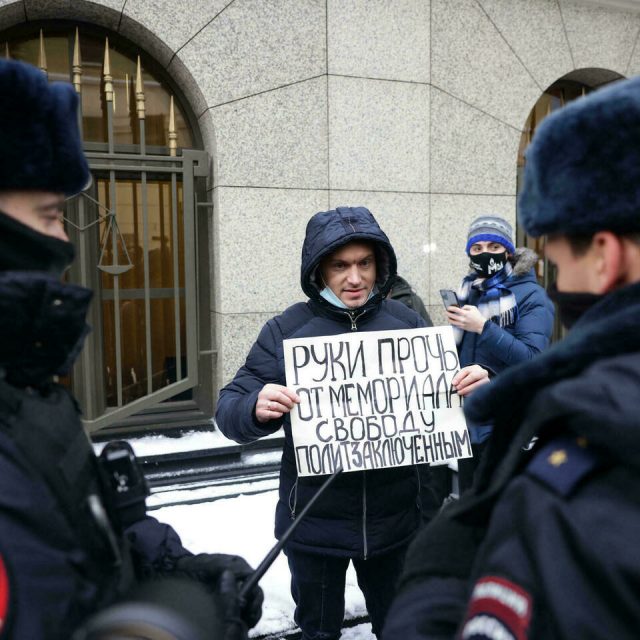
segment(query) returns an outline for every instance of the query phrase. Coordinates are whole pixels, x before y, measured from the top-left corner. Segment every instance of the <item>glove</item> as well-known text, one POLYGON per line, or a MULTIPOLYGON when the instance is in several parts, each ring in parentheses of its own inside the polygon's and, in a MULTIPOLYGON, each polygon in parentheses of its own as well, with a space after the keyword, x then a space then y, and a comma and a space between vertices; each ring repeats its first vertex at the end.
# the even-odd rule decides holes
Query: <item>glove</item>
POLYGON ((217 599, 216 605, 220 616, 224 623, 224 640, 246 640, 248 637, 247 626, 240 610, 240 601, 238 597, 238 582, 232 572, 228 570, 224 570, 221 575, 218 584, 218 589, 215 594, 217 599))
MULTIPOLYGON (((230 601, 232 597, 229 582, 229 575, 233 577, 233 597, 236 601, 239 609, 238 589, 242 582, 254 572, 251 566, 240 556, 221 554, 211 554, 204 553, 196 555, 183 557, 177 560, 174 573, 183 574, 198 580, 204 584, 213 592, 219 592, 223 596, 227 610, 231 609, 230 601), (229 574, 222 580, 224 574, 229 574), (224 587, 225 593, 221 592, 224 587)), ((239 616, 248 628, 255 627, 262 614, 262 606, 264 595, 261 587, 255 586, 246 597, 246 604, 239 612, 239 616)))

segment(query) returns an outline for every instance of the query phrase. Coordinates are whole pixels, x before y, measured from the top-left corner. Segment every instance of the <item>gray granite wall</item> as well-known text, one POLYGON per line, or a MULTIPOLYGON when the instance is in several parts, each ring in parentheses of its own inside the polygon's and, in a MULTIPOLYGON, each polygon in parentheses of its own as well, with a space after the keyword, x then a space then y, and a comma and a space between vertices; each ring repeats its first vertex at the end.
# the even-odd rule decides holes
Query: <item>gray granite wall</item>
POLYGON ((0 29, 22 21, 56 17, 85 20, 116 30, 153 54, 177 82, 191 106, 213 160, 210 195, 214 203, 211 247, 214 257, 211 308, 218 358, 217 380, 224 383, 234 374, 264 321, 303 296, 298 284, 299 258, 306 220, 316 211, 345 204, 364 204, 372 210, 396 247, 400 272, 412 282, 437 320, 443 318, 437 289, 456 285, 465 271, 464 239, 469 221, 481 213, 494 212, 515 221, 516 160, 521 130, 530 110, 547 86, 576 69, 601 68, 627 76, 640 72, 640 13, 590 1, 552 0, 130 0, 0 0, 0 29))

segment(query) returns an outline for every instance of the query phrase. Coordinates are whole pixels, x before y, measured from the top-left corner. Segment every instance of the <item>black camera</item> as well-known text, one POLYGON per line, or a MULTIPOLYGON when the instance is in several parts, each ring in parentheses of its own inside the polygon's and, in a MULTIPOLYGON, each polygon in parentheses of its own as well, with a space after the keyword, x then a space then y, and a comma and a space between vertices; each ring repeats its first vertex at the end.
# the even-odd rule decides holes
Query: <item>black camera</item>
POLYGON ((109 507, 114 513, 123 529, 144 517, 146 513, 146 498, 149 494, 149 488, 141 466, 136 457, 131 446, 128 442, 120 440, 110 442, 104 447, 99 457, 100 465, 108 496, 109 507))
POLYGON ((188 579, 165 578, 148 582, 141 585, 125 599, 91 616, 73 636, 72 640, 225 640, 230 637, 234 640, 244 640, 247 633, 232 637, 225 633, 224 614, 203 585, 188 579))

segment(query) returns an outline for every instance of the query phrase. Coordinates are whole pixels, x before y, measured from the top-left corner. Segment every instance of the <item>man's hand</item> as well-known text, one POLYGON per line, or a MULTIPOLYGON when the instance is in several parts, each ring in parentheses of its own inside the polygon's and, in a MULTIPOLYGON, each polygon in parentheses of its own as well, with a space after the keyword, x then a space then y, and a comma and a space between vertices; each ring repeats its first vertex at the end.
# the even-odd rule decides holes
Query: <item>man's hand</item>
POLYGON ((487 320, 479 311, 477 307, 472 305, 464 305, 463 307, 451 306, 447 307, 446 311, 448 320, 450 324, 463 330, 479 334, 482 333, 484 326, 487 320))
POLYGON ((479 365, 469 365, 469 366, 461 368, 459 372, 453 377, 452 384, 458 394, 463 397, 468 395, 476 388, 489 382, 490 381, 488 371, 479 365))
POLYGON ((266 384, 259 393, 255 408, 255 414, 258 422, 263 423, 280 418, 286 413, 290 412, 294 406, 300 402, 299 396, 285 386, 274 384, 266 384))

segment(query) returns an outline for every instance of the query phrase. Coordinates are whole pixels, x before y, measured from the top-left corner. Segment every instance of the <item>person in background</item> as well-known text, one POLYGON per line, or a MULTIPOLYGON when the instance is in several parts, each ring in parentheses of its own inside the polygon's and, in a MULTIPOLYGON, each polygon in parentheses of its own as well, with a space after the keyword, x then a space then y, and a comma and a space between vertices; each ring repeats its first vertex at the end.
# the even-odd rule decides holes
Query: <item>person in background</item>
MULTIPOLYGON (((499 216, 485 215, 475 219, 469 227, 465 251, 469 257, 471 271, 463 280, 457 293, 460 306, 449 306, 446 310, 448 321, 454 328, 461 366, 480 365, 494 375, 502 372, 510 366, 533 358, 549 345, 553 328, 554 308, 544 290, 537 282, 534 270, 538 257, 531 249, 514 247, 512 226, 499 216)), ((470 487, 481 456, 491 432, 491 424, 478 425, 471 422, 469 425, 475 457, 458 461, 459 489, 461 493, 470 487)))
MULTIPOLYGON (((242 444, 269 435, 284 426, 285 438, 280 473, 279 497, 275 518, 275 534, 278 539, 317 492, 325 477, 321 476, 298 477, 289 414, 300 398, 286 385, 283 348, 284 339, 334 335, 357 331, 377 331, 425 327, 425 320, 406 306, 387 297, 396 275, 396 256, 390 242, 369 210, 364 207, 340 207, 315 214, 308 222, 302 250, 301 287, 309 299, 292 306, 266 323, 234 379, 220 391, 215 421, 224 435, 242 444)), ((352 561, 360 587, 363 591, 374 634, 379 637, 408 544, 420 524, 419 483, 415 466, 399 467, 343 473, 336 478, 293 533, 284 548, 291 573, 291 592, 296 605, 295 620, 302 631, 302 640, 333 640, 340 637, 344 614, 345 574, 352 561)), ((489 378, 483 369, 461 375, 460 390, 479 386, 489 378)))
MULTIPOLYGON (((241 612, 236 583, 251 574, 251 568, 241 557, 218 554, 193 554, 184 548, 175 530, 145 514, 146 484, 128 443, 110 443, 98 460, 83 427, 75 398, 56 378, 68 374, 89 330, 84 319, 92 296, 91 290, 61 281, 64 272, 74 259, 74 249, 65 232, 62 218, 65 198, 78 193, 91 182, 81 144, 77 121, 78 97, 70 83, 48 84, 45 75, 32 65, 0 59, 0 315, 0 637, 29 640, 68 640, 95 617, 120 603, 134 607, 136 624, 152 635, 135 634, 136 638, 167 638, 165 622, 185 632, 171 638, 190 640, 197 619, 215 639, 247 638, 247 625, 255 625, 261 614, 262 591, 256 587, 241 612), (147 598, 137 589, 150 582, 165 595, 163 613, 139 603, 147 598), (208 609, 178 612, 168 601, 180 602, 183 587, 208 609), (162 583, 166 577, 178 582, 162 583)), ((111 613, 109 629, 122 631, 123 616, 111 613)), ((131 638, 125 632, 90 637, 131 638)))
POLYGON ((421 298, 407 281, 399 275, 396 275, 396 279, 391 288, 388 295, 389 299, 397 300, 416 312, 425 320, 425 326, 430 327, 434 325, 421 298))
POLYGON ((545 254, 557 268, 557 282, 549 289, 568 335, 532 360, 520 363, 472 395, 464 411, 473 420, 495 426, 473 491, 445 510, 418 535, 409 552, 399 593, 389 614, 384 639, 425 640, 518 638, 522 640, 636 639, 640 625, 640 553, 637 542, 640 525, 640 427, 638 423, 640 370, 640 77, 606 86, 554 113, 542 123, 527 151, 523 187, 519 197, 519 220, 529 235, 546 238, 545 254), (522 448, 537 436, 533 450, 524 455, 522 448))

